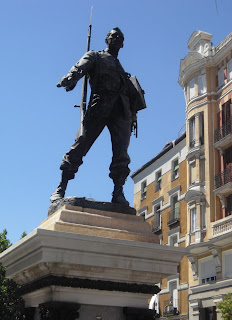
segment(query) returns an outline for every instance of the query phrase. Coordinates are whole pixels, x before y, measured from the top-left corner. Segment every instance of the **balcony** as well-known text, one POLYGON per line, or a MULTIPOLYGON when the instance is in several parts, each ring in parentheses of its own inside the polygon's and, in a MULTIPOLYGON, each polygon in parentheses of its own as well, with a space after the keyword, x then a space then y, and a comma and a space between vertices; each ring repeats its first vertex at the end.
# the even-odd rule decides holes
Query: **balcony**
POLYGON ((224 150, 230 146, 232 145, 232 129, 231 120, 228 120, 224 125, 216 129, 214 133, 214 142, 215 148, 219 149, 220 150, 224 150))
POLYGON ((213 223, 213 236, 218 236, 232 231, 232 215, 231 215, 213 223))
POLYGON ((160 216, 156 218, 152 221, 152 232, 155 233, 160 231, 161 229, 161 218, 160 216))
POLYGON ((214 191, 216 195, 224 195, 229 193, 232 192, 232 166, 230 166, 224 171, 215 176, 215 189, 214 191))
POLYGON ((169 226, 174 224, 178 222, 179 222, 179 208, 176 208, 174 209, 169 212, 168 213, 168 218, 167 225, 169 226))
POLYGON ((177 305, 178 307, 178 299, 173 299, 173 301, 164 301, 164 305, 165 305, 164 309, 163 316, 172 316, 180 314, 179 313, 177 305))

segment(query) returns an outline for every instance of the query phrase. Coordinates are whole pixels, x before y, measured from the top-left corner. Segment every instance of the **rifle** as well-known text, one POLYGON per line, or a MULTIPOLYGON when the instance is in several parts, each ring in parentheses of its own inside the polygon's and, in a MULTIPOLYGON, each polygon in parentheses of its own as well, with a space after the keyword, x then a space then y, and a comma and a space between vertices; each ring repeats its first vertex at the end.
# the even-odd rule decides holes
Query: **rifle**
MULTIPOLYGON (((82 83, 82 90, 80 106, 75 105, 74 107, 80 107, 80 127, 78 131, 76 136, 76 140, 82 138, 80 137, 84 138, 85 136, 84 120, 86 112, 86 108, 87 92, 87 88, 88 82, 87 75, 84 75, 82 83)), ((87 43, 87 47, 86 51, 88 52, 90 49, 91 32, 92 28, 91 19, 92 21, 92 13, 93 7, 91 7, 90 20, 90 22, 88 30, 87 43)))

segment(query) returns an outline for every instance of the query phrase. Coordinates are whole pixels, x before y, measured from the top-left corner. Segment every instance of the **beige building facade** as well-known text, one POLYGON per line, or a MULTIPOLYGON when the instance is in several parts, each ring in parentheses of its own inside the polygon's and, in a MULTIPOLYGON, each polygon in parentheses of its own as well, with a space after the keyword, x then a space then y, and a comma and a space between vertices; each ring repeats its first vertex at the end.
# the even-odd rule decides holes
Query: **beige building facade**
POLYGON ((221 315, 217 307, 217 303, 222 300, 225 294, 232 291, 232 123, 232 34, 228 35, 220 44, 214 47, 211 42, 212 34, 196 30, 191 36, 188 43, 189 51, 185 58, 181 60, 180 68, 179 83, 183 89, 186 102, 186 137, 183 135, 165 147, 163 151, 132 175, 135 184, 134 193, 134 204, 139 216, 143 215, 152 226, 153 232, 159 234, 161 244, 183 246, 188 248, 188 256, 182 259, 176 279, 163 279, 159 296, 156 303, 162 317, 208 320, 221 319, 221 315))
MULTIPOLYGON (((187 206, 185 199, 187 188, 187 183, 186 176, 187 172, 186 161, 187 150, 186 145, 186 134, 184 133, 176 140, 168 143, 159 154, 131 175, 134 181, 134 206, 137 211, 138 215, 143 216, 150 224, 154 233, 159 237, 160 244, 178 247, 186 247, 187 219, 186 214, 187 206)), ((178 274, 162 279, 162 282, 158 284, 162 290, 159 294, 158 298, 155 299, 153 304, 159 314, 165 317, 172 316, 172 319, 188 319, 188 306, 186 303, 188 295, 188 274, 186 271, 188 268, 188 260, 185 256, 179 263, 178 274)))

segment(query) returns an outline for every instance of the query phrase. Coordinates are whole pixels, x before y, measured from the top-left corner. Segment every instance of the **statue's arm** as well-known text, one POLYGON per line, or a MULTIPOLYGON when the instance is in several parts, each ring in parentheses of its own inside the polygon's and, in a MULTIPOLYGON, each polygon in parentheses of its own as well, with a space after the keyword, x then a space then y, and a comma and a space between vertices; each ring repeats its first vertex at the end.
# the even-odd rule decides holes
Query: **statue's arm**
POLYGON ((96 58, 96 52, 92 51, 89 51, 71 68, 67 75, 63 76, 60 81, 57 85, 57 87, 65 87, 66 91, 70 91, 71 90, 75 87, 77 82, 94 67, 95 62, 96 58))

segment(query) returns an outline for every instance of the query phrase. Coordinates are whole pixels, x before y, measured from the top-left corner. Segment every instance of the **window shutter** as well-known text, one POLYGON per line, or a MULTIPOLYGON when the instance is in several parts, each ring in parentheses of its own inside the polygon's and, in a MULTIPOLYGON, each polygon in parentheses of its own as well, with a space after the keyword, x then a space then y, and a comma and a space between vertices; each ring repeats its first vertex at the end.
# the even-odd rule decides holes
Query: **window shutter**
MULTIPOLYGON (((213 260, 213 257, 209 257, 211 258, 202 259, 202 260, 203 261, 199 260, 200 266, 200 276, 201 280, 209 278, 210 281, 212 276, 212 278, 216 277, 216 268, 215 264, 213 260)), ((206 280, 205 282, 207 282, 206 280)))
POLYGON ((231 278, 232 276, 232 252, 227 253, 229 254, 225 254, 224 267, 225 278, 231 278))

